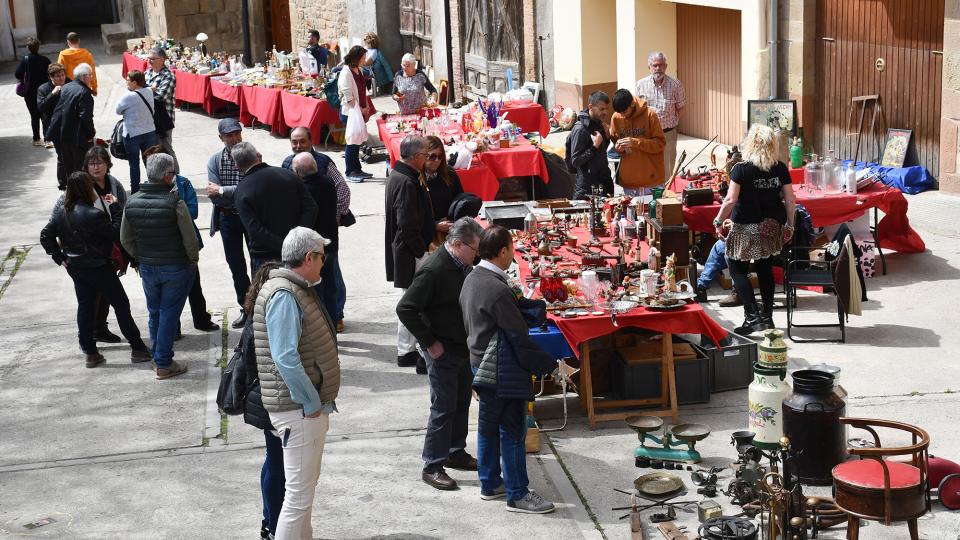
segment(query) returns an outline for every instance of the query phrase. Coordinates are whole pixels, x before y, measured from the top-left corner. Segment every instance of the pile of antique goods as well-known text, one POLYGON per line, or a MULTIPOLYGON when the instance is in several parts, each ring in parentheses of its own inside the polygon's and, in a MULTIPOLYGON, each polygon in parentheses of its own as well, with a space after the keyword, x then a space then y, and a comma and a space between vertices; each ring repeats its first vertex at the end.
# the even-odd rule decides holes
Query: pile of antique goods
POLYGON ((203 75, 209 74, 213 75, 229 73, 243 69, 243 55, 229 55, 223 52, 208 52, 204 44, 206 34, 200 34, 196 37, 200 43, 195 47, 190 47, 171 39, 143 40, 128 52, 142 60, 146 60, 149 49, 156 46, 166 50, 168 67, 180 71, 203 75))

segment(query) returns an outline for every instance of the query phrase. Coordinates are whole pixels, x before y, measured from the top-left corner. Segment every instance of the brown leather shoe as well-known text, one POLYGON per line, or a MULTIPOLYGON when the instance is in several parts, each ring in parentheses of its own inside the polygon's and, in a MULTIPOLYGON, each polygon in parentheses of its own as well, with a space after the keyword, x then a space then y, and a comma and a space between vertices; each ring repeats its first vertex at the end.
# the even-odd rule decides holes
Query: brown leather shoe
POLYGON ((343 333, 345 330, 345 325, 343 319, 340 319, 336 324, 336 329, 337 333, 343 333))
POLYGON ((464 452, 456 456, 449 457, 446 463, 446 466, 453 469, 465 471, 477 471, 478 464, 477 459, 465 452, 464 452))
POLYGON ((454 490, 458 488, 458 484, 455 480, 448 476, 446 472, 442 469, 435 471, 422 471, 422 480, 427 484, 439 490, 454 490))
POLYGON ((85 354, 85 368, 93 368, 105 362, 105 357, 99 353, 93 354, 85 354))
POLYGON ((742 302, 736 290, 732 290, 730 294, 722 298, 718 301, 718 305, 722 307, 732 307, 741 306, 742 302))

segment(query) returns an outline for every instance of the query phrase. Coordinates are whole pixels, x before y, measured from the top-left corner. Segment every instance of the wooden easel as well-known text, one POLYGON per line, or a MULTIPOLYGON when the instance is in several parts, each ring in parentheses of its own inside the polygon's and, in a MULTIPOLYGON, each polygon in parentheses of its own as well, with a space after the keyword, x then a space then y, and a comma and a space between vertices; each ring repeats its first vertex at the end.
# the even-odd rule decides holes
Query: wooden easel
POLYGON ((886 128, 886 122, 879 94, 870 95, 857 96, 852 98, 851 107, 849 111, 846 132, 846 137, 856 136, 856 143, 853 149, 851 158, 854 162, 858 161, 861 142, 863 137, 863 130, 867 107, 873 104, 870 131, 878 142, 877 147, 877 157, 879 157, 879 150, 884 139, 886 128), (859 118, 856 132, 852 131, 854 119, 858 114, 859 118), (878 115, 882 125, 879 132, 877 123, 878 115))

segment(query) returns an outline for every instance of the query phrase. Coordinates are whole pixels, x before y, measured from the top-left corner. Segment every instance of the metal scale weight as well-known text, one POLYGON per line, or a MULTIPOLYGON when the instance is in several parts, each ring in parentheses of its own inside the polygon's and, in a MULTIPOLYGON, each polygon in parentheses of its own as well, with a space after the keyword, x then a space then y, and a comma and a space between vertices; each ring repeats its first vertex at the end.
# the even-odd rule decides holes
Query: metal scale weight
POLYGON ((705 439, 710 433, 709 427, 703 424, 687 423, 672 426, 660 436, 653 434, 663 428, 664 422, 662 418, 653 416, 632 416, 625 419, 626 424, 637 433, 641 444, 635 449, 634 456, 639 468, 642 460, 655 460, 690 463, 697 463, 701 461, 701 455, 695 448, 696 442, 705 439), (648 441, 655 445, 648 446, 648 441))

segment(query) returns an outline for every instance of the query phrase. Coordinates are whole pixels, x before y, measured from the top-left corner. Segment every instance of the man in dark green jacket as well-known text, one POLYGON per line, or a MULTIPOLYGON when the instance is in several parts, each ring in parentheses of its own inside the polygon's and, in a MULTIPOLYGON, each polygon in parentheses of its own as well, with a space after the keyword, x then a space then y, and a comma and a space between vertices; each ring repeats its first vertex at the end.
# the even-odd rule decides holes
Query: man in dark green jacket
POLYGON ((410 286, 406 290, 396 309, 399 320, 414 336, 424 352, 431 390, 431 409, 424 443, 422 481, 440 490, 455 490, 459 484, 444 471, 444 465, 455 469, 476 471, 478 462, 465 451, 468 426, 472 379, 466 333, 459 298, 464 279, 472 268, 472 263, 477 255, 482 228, 473 218, 465 217, 451 225, 444 245, 433 252, 416 273, 410 286))
POLYGON ((175 161, 169 154, 158 153, 149 157, 146 163, 148 183, 142 185, 139 191, 127 200, 121 226, 121 242, 125 250, 139 262, 139 271, 148 307, 150 336, 153 344, 153 357, 157 379, 166 379, 187 372, 187 367, 173 360, 173 343, 179 324, 179 319, 195 278, 199 252, 198 240, 189 211, 177 193, 170 191, 175 178, 175 161))

